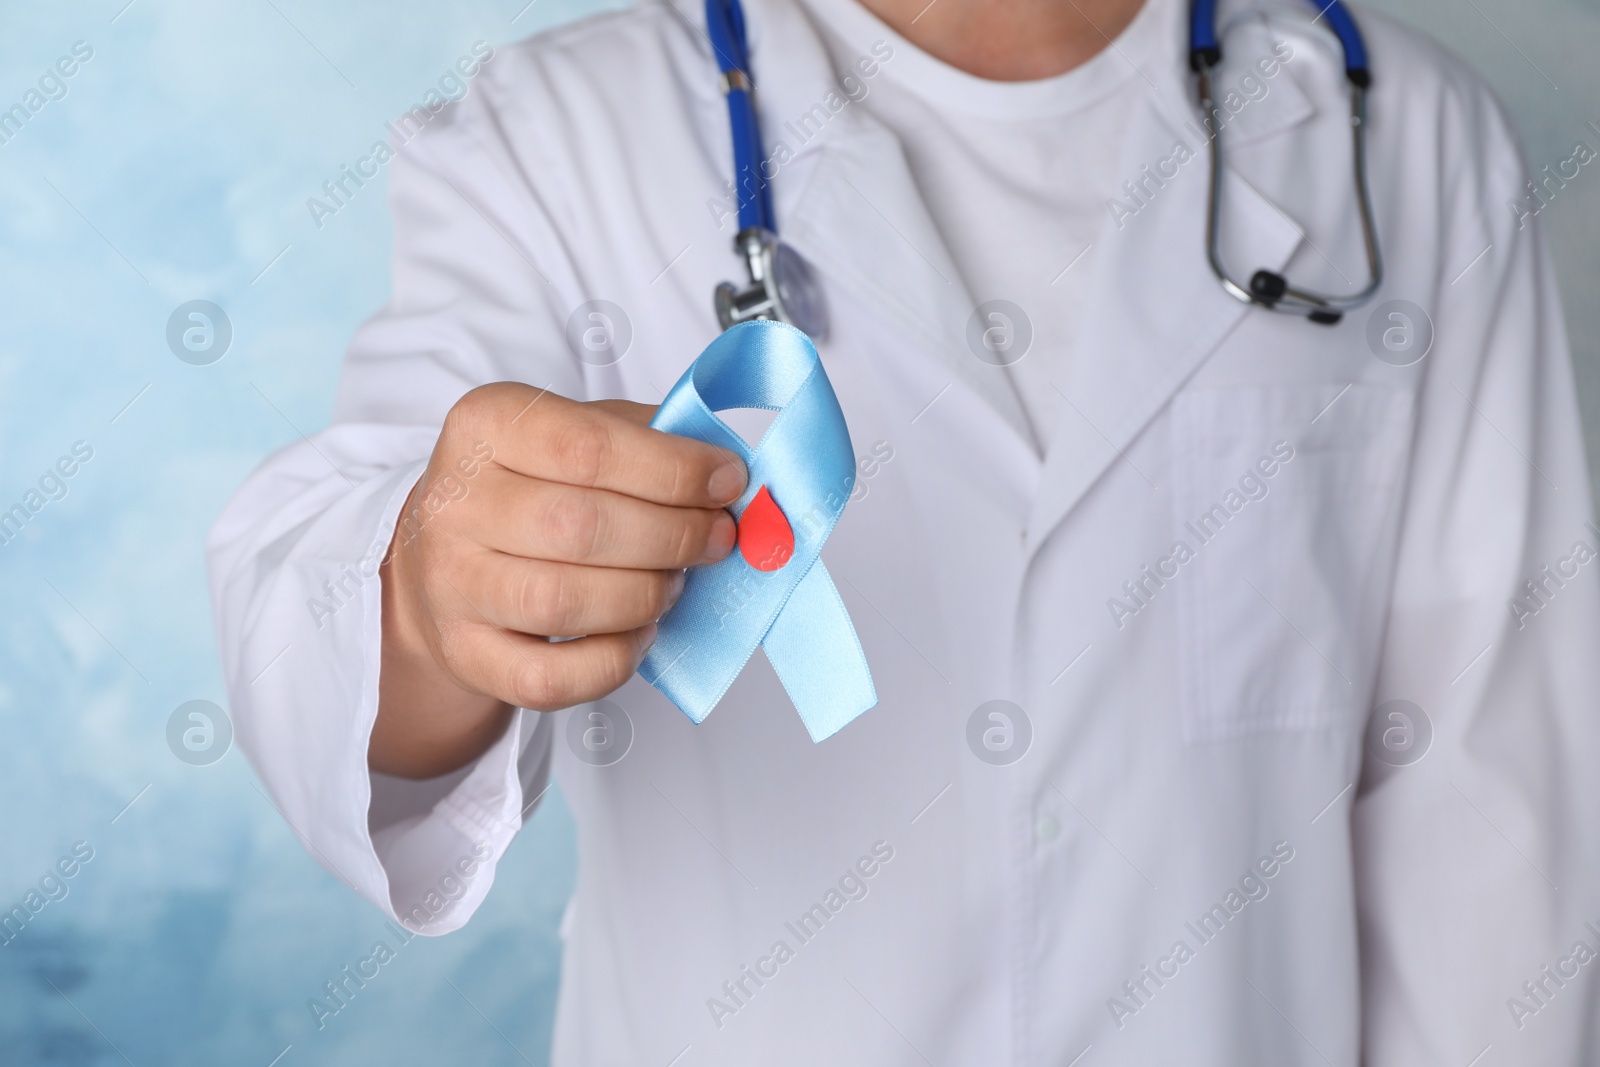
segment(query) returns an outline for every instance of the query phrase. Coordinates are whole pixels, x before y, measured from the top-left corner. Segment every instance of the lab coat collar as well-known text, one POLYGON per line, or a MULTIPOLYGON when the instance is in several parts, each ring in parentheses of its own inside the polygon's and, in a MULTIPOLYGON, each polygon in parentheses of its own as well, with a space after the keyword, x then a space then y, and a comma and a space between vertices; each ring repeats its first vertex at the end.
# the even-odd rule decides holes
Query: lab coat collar
MULTIPOLYGON (((989 442, 995 470, 1022 475, 1034 500, 1026 541, 1034 551, 1110 465, 1126 461, 1126 448, 1249 310, 1222 292, 1205 261, 1204 244, 1208 160, 1204 131, 1191 101, 1182 18, 1165 18, 1172 31, 1165 60, 1140 72, 1148 90, 1133 111, 1121 171, 1137 181, 1184 145, 1190 154, 1175 177, 1155 186, 1131 216, 1108 217, 1100 237, 1079 339, 1060 389, 1067 402, 1042 466, 1025 412, 1004 374, 974 358, 965 337, 975 305, 926 207, 895 136, 859 107, 847 103, 803 141, 798 120, 839 92, 837 76, 817 30, 796 0, 756 0, 748 5, 752 60, 768 149, 779 170, 774 189, 780 232, 840 291, 865 300, 904 329, 930 398, 948 389, 976 439, 989 442)), ((1224 248, 1228 262, 1281 270, 1303 239, 1301 227, 1245 179, 1229 171, 1224 188, 1228 223, 1224 248)), ((1312 106, 1285 69, 1271 79, 1269 94, 1230 120, 1228 148, 1280 134, 1312 114, 1312 106)), ((1229 38, 1242 55, 1270 49, 1267 26, 1257 18, 1238 25, 1229 38)), ((1146 0, 1181 7, 1181 0, 1146 0)))
MULTIPOLYGON (((1135 466, 1126 454, 1139 434, 1247 314, 1262 314, 1222 292, 1204 254, 1210 158, 1206 130, 1190 101, 1182 41, 1159 77, 1151 71, 1152 89, 1131 120, 1121 171, 1143 185, 1140 202, 1123 198, 1132 211, 1107 218, 1097 242, 1094 276, 1060 393, 1067 400, 1053 432, 1027 534, 1028 549, 1034 552, 1111 466, 1135 466), (1162 180, 1161 171, 1175 168, 1176 176, 1162 180)), ((1246 275, 1260 268, 1282 270, 1305 238, 1302 227, 1231 165, 1224 173, 1222 247, 1224 261, 1246 275)), ((1274 136, 1304 121, 1314 109, 1286 68, 1273 77, 1267 97, 1248 105, 1224 126, 1227 151, 1274 136)), ((1240 28, 1228 39, 1241 54, 1258 55, 1271 51, 1267 25, 1260 21, 1240 28), (1248 52, 1243 47, 1253 35, 1256 40, 1248 52)))
POLYGON ((1021 402, 1005 377, 973 358, 964 336, 976 304, 922 198, 896 136, 858 105, 848 102, 818 28, 796 0, 758 0, 751 10, 752 65, 757 68, 757 91, 768 152, 780 165, 773 189, 780 233, 831 282, 830 293, 894 320, 913 360, 906 370, 921 383, 921 399, 938 398, 945 417, 960 417, 981 440, 997 442, 999 465, 1023 479, 1021 487, 1031 498, 1039 464, 1038 448, 1021 402), (820 128, 800 121, 831 102, 838 108, 820 128))

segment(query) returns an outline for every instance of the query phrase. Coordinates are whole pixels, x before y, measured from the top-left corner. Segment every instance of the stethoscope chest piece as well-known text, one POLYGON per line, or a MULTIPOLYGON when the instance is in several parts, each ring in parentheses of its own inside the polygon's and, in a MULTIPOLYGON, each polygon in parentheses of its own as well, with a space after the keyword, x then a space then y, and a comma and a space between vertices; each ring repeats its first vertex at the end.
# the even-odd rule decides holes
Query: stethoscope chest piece
POLYGON ((758 225, 741 229, 735 239, 735 249, 744 256, 750 283, 742 288, 725 281, 715 287, 714 302, 719 323, 723 329, 754 319, 775 319, 795 326, 817 342, 825 339, 829 326, 825 301, 815 274, 802 256, 770 230, 758 225))

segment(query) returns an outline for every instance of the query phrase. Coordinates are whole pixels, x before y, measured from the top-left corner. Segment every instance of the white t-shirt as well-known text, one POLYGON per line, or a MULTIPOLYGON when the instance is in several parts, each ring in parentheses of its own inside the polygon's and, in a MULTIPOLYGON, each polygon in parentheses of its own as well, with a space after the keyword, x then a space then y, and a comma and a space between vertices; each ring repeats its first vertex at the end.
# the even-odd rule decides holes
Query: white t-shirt
POLYGON ((1065 399, 1058 389, 1073 343, 1108 202, 1126 177, 1117 171, 1130 109, 1145 81, 1138 70, 1152 61, 1162 28, 1159 3, 1147 3, 1126 30, 1091 60, 1061 75, 1036 81, 1000 82, 975 77, 935 58, 906 41, 855 0, 803 0, 820 24, 838 69, 847 69, 877 41, 888 40, 896 50, 859 105, 897 136, 931 216, 984 320, 1017 332, 993 336, 1017 350, 1024 326, 991 316, 985 302, 1007 301, 1022 309, 1033 340, 1020 359, 994 371, 1007 376, 1026 409, 1040 453, 1047 448, 1065 399))

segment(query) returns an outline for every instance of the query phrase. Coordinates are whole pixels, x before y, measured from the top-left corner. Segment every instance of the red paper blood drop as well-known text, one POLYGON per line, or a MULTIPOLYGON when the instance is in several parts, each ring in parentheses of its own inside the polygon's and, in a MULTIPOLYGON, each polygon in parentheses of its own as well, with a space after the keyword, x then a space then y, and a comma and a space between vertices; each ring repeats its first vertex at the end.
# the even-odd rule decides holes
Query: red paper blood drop
POLYGON ((794 547, 794 535, 786 518, 763 484, 738 521, 738 546, 743 557, 750 566, 760 571, 774 571, 784 566, 792 558, 794 547))

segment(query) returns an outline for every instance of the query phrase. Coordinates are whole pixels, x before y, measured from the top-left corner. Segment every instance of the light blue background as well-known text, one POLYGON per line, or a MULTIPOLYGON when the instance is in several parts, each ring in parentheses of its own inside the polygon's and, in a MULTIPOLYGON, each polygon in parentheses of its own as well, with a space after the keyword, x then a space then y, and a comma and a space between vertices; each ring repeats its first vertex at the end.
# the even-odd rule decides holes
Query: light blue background
MULTIPOLYGON (((91 843, 96 856, 0 955, 0 1061, 30 1064, 239 1064, 466 1063, 545 1063, 557 973, 556 925, 575 862, 569 814, 553 793, 509 853, 488 903, 462 934, 415 941, 319 1032, 305 1001, 384 933, 379 916, 309 859, 235 751, 211 767, 188 767, 168 751, 163 730, 173 708, 192 697, 225 702, 216 665, 202 558, 203 537, 225 499, 267 452, 325 424, 344 342, 386 296, 389 235, 382 182, 370 184, 319 231, 304 202, 383 134, 382 122, 416 102, 477 39, 498 45, 602 6, 585 0, 349 0, 334 6, 307 0, 96 0, 0 8, 0 110, 12 105, 76 39, 95 48, 64 99, 48 104, 0 154, 0 511, 12 505, 75 440, 88 441, 95 456, 0 558, 0 910, 8 909, 77 839, 91 843), (235 325, 232 350, 209 368, 181 364, 165 346, 165 323, 176 305, 200 297, 223 304, 235 325)), ((1576 139, 1600 147, 1586 120, 1600 120, 1600 15, 1592 0, 1387 0, 1382 6, 1446 39, 1491 79, 1518 118, 1534 168, 1568 157, 1576 139)), ((1593 443, 1600 403, 1600 179, 1589 166, 1544 214, 1557 253, 1593 443)))

